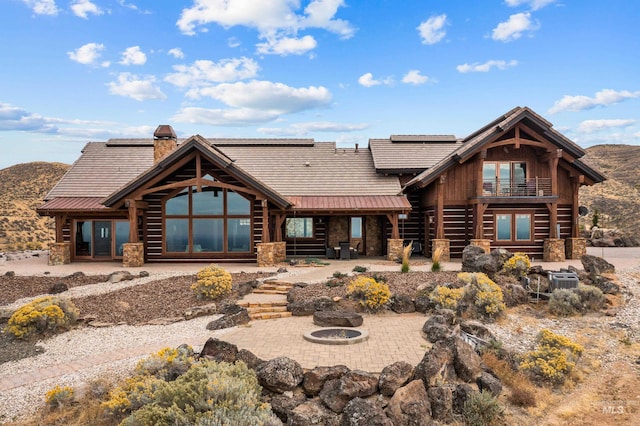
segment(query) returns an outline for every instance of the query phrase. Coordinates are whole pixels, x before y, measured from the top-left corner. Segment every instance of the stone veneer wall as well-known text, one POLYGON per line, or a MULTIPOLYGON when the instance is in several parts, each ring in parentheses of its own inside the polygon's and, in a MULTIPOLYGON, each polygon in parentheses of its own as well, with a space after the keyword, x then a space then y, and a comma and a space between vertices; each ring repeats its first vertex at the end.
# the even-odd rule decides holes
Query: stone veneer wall
POLYGON ((175 149, 176 149, 177 145, 176 141, 173 139, 158 139, 154 141, 154 163, 158 162, 167 155, 175 149))
POLYGON ((49 254, 48 265, 53 266, 68 264, 71 262, 70 255, 70 242, 63 242, 61 243, 51 243, 49 246, 49 254))
POLYGON ((387 259, 393 261, 399 261, 402 259, 402 255, 404 244, 403 245, 404 239, 387 239, 387 259))
POLYGON ((491 240, 487 239, 471 239, 470 241, 470 245, 472 246, 476 246, 480 247, 484 249, 485 253, 489 254, 491 249, 490 250, 490 246, 491 240))
POLYGON ((568 238, 565 240, 566 250, 566 257, 569 259, 579 259, 586 254, 586 247, 587 247, 585 238, 568 238))
POLYGON ((340 241, 349 241, 349 224, 348 217, 344 216, 332 216, 327 218, 327 243, 329 247, 338 247, 340 241))
POLYGON ((273 242, 269 243, 257 243, 257 263, 259 267, 273 266, 286 260, 286 242, 273 242))
POLYGON ((443 250, 440 260, 442 262, 446 262, 450 261, 450 239, 432 239, 432 254, 436 252, 436 250, 441 249, 443 250))
POLYGON ((565 239, 549 239, 544 239, 543 256, 543 261, 548 262, 563 262, 566 260, 565 253, 565 239))
POLYGON ((380 256, 383 254, 382 243, 382 230, 381 221, 379 216, 367 216, 364 218, 365 222, 365 250, 365 256, 380 256))
POLYGON ((127 243, 123 244, 123 267, 140 267, 144 265, 144 244, 140 242, 138 243, 127 243))

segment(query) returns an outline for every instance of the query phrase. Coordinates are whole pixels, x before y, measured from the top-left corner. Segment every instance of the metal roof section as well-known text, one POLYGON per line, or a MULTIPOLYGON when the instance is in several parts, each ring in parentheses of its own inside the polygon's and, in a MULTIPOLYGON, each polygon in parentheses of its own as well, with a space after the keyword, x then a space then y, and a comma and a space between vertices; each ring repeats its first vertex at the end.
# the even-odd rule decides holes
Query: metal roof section
POLYGON ((405 196, 381 196, 291 196, 287 197, 293 202, 292 210, 297 211, 330 211, 335 212, 348 211, 371 212, 394 211, 411 211, 411 205, 405 196))

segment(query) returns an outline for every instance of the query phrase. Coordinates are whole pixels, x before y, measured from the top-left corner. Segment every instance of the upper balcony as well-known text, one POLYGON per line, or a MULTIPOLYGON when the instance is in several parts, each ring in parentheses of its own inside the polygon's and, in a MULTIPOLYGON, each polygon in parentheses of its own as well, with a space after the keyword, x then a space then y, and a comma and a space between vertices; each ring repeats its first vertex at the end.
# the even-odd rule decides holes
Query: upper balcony
POLYGON ((548 201, 550 198, 554 198, 552 192, 552 185, 551 178, 543 178, 536 177, 532 178, 511 180, 496 179, 490 180, 483 180, 480 193, 477 194, 477 181, 472 181, 470 194, 472 199, 480 199, 491 198, 490 202, 515 202, 516 197, 518 202, 535 202, 542 198, 548 201))

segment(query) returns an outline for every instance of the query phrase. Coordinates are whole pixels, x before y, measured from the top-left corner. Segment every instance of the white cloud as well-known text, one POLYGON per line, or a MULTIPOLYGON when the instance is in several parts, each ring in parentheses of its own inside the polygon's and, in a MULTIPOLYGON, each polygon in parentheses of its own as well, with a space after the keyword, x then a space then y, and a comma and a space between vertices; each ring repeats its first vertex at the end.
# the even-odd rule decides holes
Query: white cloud
POLYGON ((524 32, 533 32, 539 28, 539 23, 531 21, 531 14, 528 12, 513 14, 509 17, 508 21, 500 23, 492 31, 492 39, 499 41, 508 42, 518 39, 522 36, 524 32))
POLYGON ((84 19, 88 19, 88 14, 101 15, 104 13, 97 5, 93 3, 89 0, 75 0, 70 6, 74 14, 79 17, 84 19))
POLYGON ((44 117, 27 111, 21 108, 4 103, 0 103, 0 131, 28 131, 42 133, 57 133, 57 127, 52 124, 53 120, 44 117))
POLYGON ((147 60, 146 54, 140 50, 140 46, 133 46, 126 49, 122 54, 122 58, 119 63, 123 65, 144 65, 147 60))
POLYGON ((417 28, 422 39, 422 43, 429 45, 435 44, 442 40, 446 35, 444 28, 447 22, 447 18, 446 14, 431 16, 430 18, 420 24, 417 28))
POLYGON ((419 70, 410 70, 408 73, 403 76, 402 82, 406 84, 409 84, 418 85, 426 83, 429 79, 429 78, 430 77, 421 75, 419 70))
POLYGON ((370 73, 366 73, 359 77, 358 82, 361 85, 365 87, 371 87, 379 85, 393 85, 393 77, 387 77, 382 80, 378 80, 373 78, 373 74, 369 72, 370 73))
POLYGON ((292 54, 300 55, 312 50, 317 46, 317 41, 311 36, 307 35, 301 38, 284 37, 280 38, 270 38, 264 43, 259 43, 256 45, 258 54, 275 54, 285 56, 292 54))
POLYGON ((171 119, 175 122, 221 126, 247 126, 272 121, 280 115, 274 111, 264 111, 246 108, 238 109, 210 109, 198 107, 188 107, 180 109, 171 119))
POLYGON ((93 43, 88 43, 73 51, 67 53, 70 59, 76 62, 87 65, 95 65, 105 47, 103 44, 93 43))
POLYGON ((586 120, 580 123, 578 127, 578 131, 584 133, 592 133, 596 132, 609 130, 615 128, 628 127, 633 125, 638 121, 634 119, 597 119, 595 120, 586 120))
POLYGON ((625 90, 623 91, 617 91, 609 89, 603 89, 595 94, 594 98, 590 98, 584 95, 572 96, 565 95, 559 100, 555 102, 548 112, 552 114, 563 111, 580 111, 594 108, 598 106, 605 106, 621 102, 628 99, 640 98, 640 91, 633 92, 625 90))
POLYGON ((478 72, 489 72, 493 68, 504 70, 508 68, 513 67, 518 65, 518 61, 514 60, 509 61, 499 60, 490 60, 484 63, 475 63, 471 64, 465 63, 456 67, 457 71, 461 73, 478 72))
POLYGON ((280 136, 304 136, 314 132, 351 132, 363 130, 369 127, 369 123, 347 123, 321 122, 306 122, 304 123, 295 123, 285 128, 259 128, 258 131, 265 134, 280 136))
POLYGON ((151 14, 151 12, 147 10, 141 10, 136 4, 132 3, 126 3, 125 0, 118 0, 118 3, 123 7, 139 12, 143 14, 151 14))
POLYGON ((117 81, 108 83, 107 85, 111 94, 127 97, 140 101, 149 100, 159 100, 166 99, 166 95, 155 85, 155 78, 152 76, 141 78, 130 73, 124 72, 126 73, 120 73, 117 81))
POLYGON ((253 59, 242 57, 240 58, 224 59, 216 63, 209 60, 197 60, 191 66, 183 65, 176 65, 172 68, 177 72, 168 75, 164 80, 179 87, 197 87, 215 83, 228 82, 251 78, 256 76, 259 66, 253 59))
POLYGON ((35 14, 42 15, 56 15, 60 12, 54 0, 22 0, 35 14))
POLYGON ((329 104, 332 98, 331 94, 328 89, 321 87, 294 88, 281 83, 254 80, 249 82, 224 83, 220 85, 190 90, 187 95, 193 98, 197 98, 205 96, 218 100, 233 108, 262 110, 263 111, 274 111, 278 114, 293 113, 325 106, 329 104))
POLYGON ((227 41, 227 43, 228 47, 233 48, 239 47, 241 44, 241 40, 236 37, 230 37, 227 41))
POLYGON ((183 59, 185 55, 184 55, 183 51, 179 48, 171 48, 167 53, 177 59, 183 59))
POLYGON ((514 7, 518 7, 522 5, 526 5, 530 7, 531 10, 538 10, 550 4, 555 2, 557 0, 505 0, 506 6, 514 7))

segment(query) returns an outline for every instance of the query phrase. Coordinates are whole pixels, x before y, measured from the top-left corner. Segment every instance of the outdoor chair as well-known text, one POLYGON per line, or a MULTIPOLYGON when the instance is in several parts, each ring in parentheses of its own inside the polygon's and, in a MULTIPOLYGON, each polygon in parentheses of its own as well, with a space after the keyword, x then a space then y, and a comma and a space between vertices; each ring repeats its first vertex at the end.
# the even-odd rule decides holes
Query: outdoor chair
POLYGON ((329 259, 334 259, 336 258, 336 254, 334 248, 330 247, 326 247, 326 258, 329 259))
POLYGON ((349 251, 351 260, 352 259, 358 259, 359 257, 359 248, 361 243, 359 241, 355 248, 350 248, 349 251))
POLYGON ((350 244, 347 240, 346 242, 341 242, 339 243, 340 251, 340 259, 343 260, 349 260, 350 258, 350 244))

